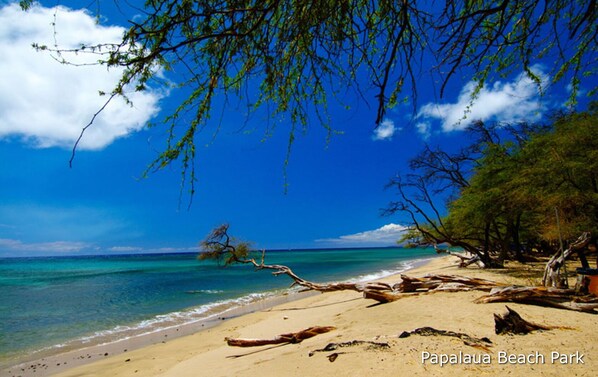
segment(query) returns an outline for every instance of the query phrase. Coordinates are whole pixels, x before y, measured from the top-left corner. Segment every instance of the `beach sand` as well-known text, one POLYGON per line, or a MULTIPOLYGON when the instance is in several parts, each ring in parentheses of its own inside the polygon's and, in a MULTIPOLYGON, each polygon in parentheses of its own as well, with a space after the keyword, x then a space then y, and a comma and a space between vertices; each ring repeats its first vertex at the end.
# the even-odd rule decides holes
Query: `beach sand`
MULTIPOLYGON (((511 303, 506 303, 525 319, 538 324, 568 327, 522 335, 495 335, 493 314, 506 312, 505 303, 475 304, 473 300, 483 295, 481 291, 461 292, 446 292, 406 297, 394 302, 380 305, 374 301, 363 299, 359 293, 346 291, 314 295, 224 321, 210 328, 171 340, 165 337, 163 342, 134 350, 134 340, 125 341, 96 352, 95 358, 100 360, 63 370, 65 361, 69 367, 77 363, 72 354, 46 362, 61 365, 58 369, 38 366, 36 373, 26 368, 21 375, 47 375, 59 370, 58 376, 166 376, 178 377, 191 376, 477 376, 489 375, 538 376, 593 376, 598 374, 598 316, 566 310, 511 303), (272 338, 279 334, 299 331, 312 326, 335 326, 336 330, 310 338, 299 344, 242 348, 226 346, 225 338, 272 338), (454 337, 413 335, 407 338, 397 338, 400 333, 426 326, 468 334, 474 337, 488 337, 494 345, 487 351, 471 347, 454 337), (386 342, 390 348, 375 348, 364 345, 340 348, 334 352, 317 352, 310 356, 310 352, 324 347, 331 342, 346 342, 355 340, 386 342), (328 357, 332 353, 339 356, 332 363, 328 357), (443 357, 448 359, 444 366, 439 363, 443 357)), ((538 284, 539 270, 520 265, 502 270, 459 269, 455 266, 456 258, 448 256, 436 259, 405 274, 412 276, 423 276, 429 273, 437 273, 480 277, 509 284, 538 284)), ((393 276, 382 280, 390 282, 399 282, 399 276, 393 276)))

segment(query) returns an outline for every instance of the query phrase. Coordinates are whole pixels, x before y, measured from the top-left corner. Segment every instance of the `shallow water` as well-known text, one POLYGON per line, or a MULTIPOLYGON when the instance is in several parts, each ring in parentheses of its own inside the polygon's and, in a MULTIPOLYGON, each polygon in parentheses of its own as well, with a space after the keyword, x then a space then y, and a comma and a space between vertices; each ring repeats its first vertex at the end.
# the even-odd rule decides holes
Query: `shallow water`
MULTIPOLYGON (((176 254, 26 258, 0 258, 0 365, 10 365, 26 353, 47 349, 73 348, 77 345, 104 343, 194 321, 214 315, 232 307, 253 302, 285 291, 291 282, 289 278, 282 276, 274 277, 267 271, 255 271, 249 266, 240 265, 223 268, 212 262, 196 260, 196 253, 176 254)), ((273 251, 267 253, 266 263, 289 265, 295 273, 309 280, 320 282, 347 280, 369 280, 405 270, 416 260, 436 256, 432 249, 381 248, 377 249, 356 249, 273 251)))

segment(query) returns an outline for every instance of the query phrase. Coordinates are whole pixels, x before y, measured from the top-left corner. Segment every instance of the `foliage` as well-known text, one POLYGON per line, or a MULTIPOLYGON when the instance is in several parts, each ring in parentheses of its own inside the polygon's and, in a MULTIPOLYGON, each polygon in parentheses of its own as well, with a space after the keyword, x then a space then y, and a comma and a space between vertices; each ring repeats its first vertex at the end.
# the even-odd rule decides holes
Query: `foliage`
MULTIPOLYGON (((165 148, 147 170, 160 169, 177 160, 182 163, 183 175, 190 169, 192 192, 196 134, 209 124, 216 98, 236 97, 245 100, 250 111, 266 108, 271 118, 289 117, 289 151, 298 130, 304 130, 313 122, 321 124, 332 134, 327 108, 330 97, 346 105, 347 92, 362 100, 374 100, 376 110, 375 125, 382 121, 386 111, 399 103, 405 93, 415 105, 420 75, 433 75, 441 84, 438 94, 443 95, 451 79, 458 74, 476 82, 475 95, 490 80, 522 70, 541 87, 544 83, 533 71, 533 66, 546 58, 554 68, 551 76, 554 82, 562 80, 572 85, 571 102, 575 101, 583 79, 591 84, 590 92, 596 91, 596 1, 561 0, 445 1, 425 2, 413 0, 395 1, 334 0, 317 2, 269 0, 198 1, 184 0, 147 0, 142 9, 134 8, 136 15, 119 43, 82 46, 75 51, 99 54, 100 65, 125 68, 120 81, 111 94, 126 97, 124 88, 132 85, 139 91, 147 90, 159 76, 158 67, 178 73, 177 85, 188 89, 189 95, 163 121, 170 131, 165 148)), ((49 46, 37 46, 40 50, 60 52, 49 46)), ((31 6, 32 1, 20 1, 25 10, 31 6)))
POLYGON ((249 243, 233 239, 228 233, 229 225, 227 224, 222 224, 212 230, 210 234, 201 242, 200 247, 201 251, 197 258, 201 260, 215 260, 222 263, 226 266, 237 263, 249 263, 250 247, 249 243))
POLYGON ((411 162, 413 172, 393 180, 391 184, 398 189, 399 200, 389 205, 387 214, 406 213, 411 220, 412 226, 408 236, 412 239, 417 232, 421 243, 448 243, 476 254, 488 265, 495 261, 499 264, 513 256, 520 260, 525 260, 524 252, 535 248, 550 251, 550 244, 556 244, 560 236, 567 240, 573 240, 585 230, 598 235, 598 114, 592 104, 590 112, 556 114, 549 126, 520 124, 501 128, 477 123, 468 130, 477 136, 473 144, 454 155, 428 148, 411 162), (445 194, 447 213, 441 213, 438 203, 434 202, 432 193, 445 194), (561 218, 557 225, 556 214, 561 218))
MULTIPOLYGON (((598 225, 598 112, 590 110, 591 112, 558 116, 555 120, 553 132, 540 134, 531 141, 524 152, 528 162, 522 171, 529 182, 536 182, 537 192, 528 194, 532 200, 541 200, 543 204, 541 215, 545 219, 554 218, 555 207, 559 213, 561 233, 568 239, 576 237, 584 231, 590 231, 596 236, 598 225), (534 158, 535 155, 542 158, 534 158)), ((558 232, 555 221, 543 221, 539 236, 548 239, 558 239, 558 232)))

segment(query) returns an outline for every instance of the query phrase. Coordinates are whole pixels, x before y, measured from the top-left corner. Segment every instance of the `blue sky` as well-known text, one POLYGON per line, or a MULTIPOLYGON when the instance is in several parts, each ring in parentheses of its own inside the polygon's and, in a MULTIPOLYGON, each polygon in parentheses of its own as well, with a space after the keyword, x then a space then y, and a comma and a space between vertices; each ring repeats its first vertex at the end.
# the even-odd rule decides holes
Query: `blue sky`
MULTIPOLYGON (((395 195, 383 186, 427 143, 456 147, 464 141, 463 129, 471 119, 494 121, 536 120, 565 101, 566 92, 540 96, 536 87, 519 74, 485 87, 466 121, 458 122, 468 102, 471 83, 456 80, 442 102, 420 88, 417 115, 408 104, 390 111, 380 128, 374 129, 375 105, 355 100, 349 111, 332 108, 332 126, 343 133, 326 142, 326 131, 314 125, 295 142, 287 172, 288 189, 285 193, 284 162, 287 148, 288 124, 277 124, 273 134, 266 136, 266 114, 256 113, 246 125, 243 108, 228 107, 219 132, 214 138, 214 128, 209 128, 198 138, 196 193, 188 210, 188 196, 180 196, 180 171, 176 164, 141 180, 142 173, 164 144, 166 129, 143 127, 148 120, 158 120, 182 98, 178 91, 154 90, 132 96, 134 108, 116 100, 103 112, 81 141, 72 169, 68 165, 73 145, 81 130, 103 103, 98 90, 110 91, 120 72, 99 67, 77 67, 60 65, 47 54, 34 51, 30 43, 53 44, 52 23, 56 14, 56 37, 61 46, 77 45, 81 40, 101 42, 119 39, 123 18, 105 7, 101 24, 96 23, 92 13, 76 10, 77 2, 62 1, 59 10, 37 6, 25 16, 15 3, 0 2, 0 98, 0 256, 17 256, 178 251, 197 251, 197 243, 215 226, 229 221, 232 233, 262 248, 300 248, 381 246, 392 245, 400 235, 404 218, 380 216, 380 211, 395 195)), ((541 65, 535 70, 549 79, 541 65)), ((54 7, 55 1, 41 2, 54 7)))

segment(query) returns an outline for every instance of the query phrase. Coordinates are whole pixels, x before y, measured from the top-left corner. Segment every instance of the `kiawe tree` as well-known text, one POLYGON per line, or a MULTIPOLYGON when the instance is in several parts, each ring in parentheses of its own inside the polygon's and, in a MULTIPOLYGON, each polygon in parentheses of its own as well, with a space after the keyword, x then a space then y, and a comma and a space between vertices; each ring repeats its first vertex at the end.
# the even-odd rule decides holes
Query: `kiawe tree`
MULTIPOLYGON (((193 164, 196 157, 195 136, 209 126, 218 129, 216 100, 242 99, 247 104, 248 112, 264 108, 270 118, 284 117, 288 126, 289 151, 298 130, 304 130, 312 123, 323 125, 331 135, 334 131, 328 111, 328 100, 333 99, 343 105, 350 105, 355 99, 373 104, 372 125, 382 123, 387 110, 404 101, 411 102, 415 110, 418 87, 422 77, 432 77, 438 84, 437 95, 445 96, 448 83, 457 77, 475 82, 472 101, 487 82, 522 71, 543 89, 558 81, 564 81, 571 86, 570 100, 574 103, 584 83, 591 95, 596 89, 596 1, 550 0, 543 1, 511 0, 441 1, 425 2, 412 0, 388 1, 341 0, 310 2, 299 0, 241 0, 225 1, 147 0, 139 9, 123 1, 121 10, 131 9, 129 27, 119 42, 81 46, 71 52, 97 54, 100 66, 125 68, 120 80, 108 97, 127 96, 127 87, 141 92, 154 85, 164 69, 169 80, 189 93, 163 121, 169 132, 164 148, 147 170, 160 169, 176 160, 180 162, 184 173, 189 172, 193 184, 193 164), (549 61, 551 82, 544 82, 533 66, 549 61)), ((38 49, 54 54, 64 63, 59 47, 37 45, 38 49)), ((20 1, 24 10, 32 6, 33 0, 20 1)))
MULTIPOLYGON (((287 163, 296 134, 317 123, 334 135, 329 109, 330 100, 346 107, 358 100, 372 105, 372 126, 380 125, 388 110, 406 101, 416 109, 418 90, 432 79, 435 94, 443 98, 452 80, 473 81, 470 106, 487 83, 522 72, 544 92, 559 82, 570 88, 570 105, 585 91, 590 97, 596 94, 597 0, 531 0, 390 1, 340 0, 309 2, 301 0, 239 0, 225 1, 149 0, 137 8, 122 1, 123 10, 131 9, 129 25, 119 42, 80 46, 69 52, 97 54, 99 66, 124 68, 119 81, 107 97, 107 104, 116 96, 127 98, 127 90, 145 91, 153 85, 174 85, 188 94, 161 120, 168 131, 165 145, 148 168, 148 173, 178 161, 193 194, 197 135, 208 128, 214 133, 220 126, 217 103, 225 108, 232 100, 245 102, 248 112, 266 111, 268 119, 285 120, 288 136, 287 163), (543 64, 548 73, 540 75, 536 67, 543 64)), ((513 197, 513 186, 527 176, 533 188, 549 178, 537 173, 542 167, 557 178, 557 187, 546 186, 536 193, 561 212, 567 229, 577 230, 595 221, 595 174, 585 168, 576 153, 582 151, 565 138, 557 142, 547 135, 550 154, 539 157, 525 156, 530 161, 549 161, 536 167, 522 162, 519 149, 488 140, 474 145, 475 149, 452 155, 430 149, 411 164, 418 173, 404 176, 394 182, 401 198, 388 209, 408 213, 423 240, 448 242, 472 252, 491 266, 496 260, 491 254, 498 251, 504 260, 511 244, 520 245, 525 222, 533 223, 532 195, 520 189, 513 197), (453 214, 445 217, 442 208, 448 202, 453 214), (513 173, 514 166, 526 167, 521 174, 513 173)), ((51 54, 66 65, 60 46, 33 45, 40 51, 51 54)), ((587 122, 579 119, 574 122, 595 131, 595 113, 587 122)), ((589 140, 571 130, 577 141, 596 150, 589 140)), ((264 127, 267 135, 280 123, 274 121, 264 127)), ((32 0, 19 1, 24 10, 34 5, 32 0)), ((526 226, 530 240, 538 232, 526 226)))
MULTIPOLYGON (((529 179, 537 183, 536 197, 542 201, 545 219, 554 218, 555 209, 559 214, 561 235, 566 239, 571 239, 586 231, 594 231, 598 224, 598 112, 594 105, 588 112, 558 116, 555 120, 552 132, 546 132, 533 139, 526 150, 527 155, 537 155, 532 164, 525 167, 525 173, 529 179)), ((559 231, 554 221, 548 222, 544 221, 540 232, 546 238, 556 239, 559 231)))
POLYGON ((560 237, 582 249, 591 243, 595 243, 598 232, 598 133, 598 114, 592 106, 590 112, 557 114, 549 125, 529 125, 525 124, 506 126, 475 124, 468 130, 477 136, 471 145, 454 154, 428 148, 411 162, 411 171, 394 179, 389 185, 397 190, 398 198, 385 209, 388 216, 400 213, 410 219, 411 232, 407 235, 422 244, 447 244, 460 247, 474 255, 487 266, 501 266, 506 259, 526 260, 531 249, 547 252, 557 251, 560 237), (576 241, 577 237, 586 231, 594 235, 593 241, 586 235, 581 243, 576 241), (444 197, 445 203, 438 203, 444 197))

